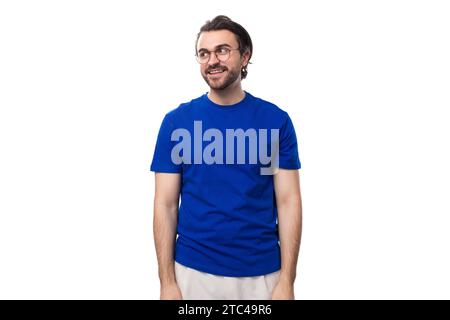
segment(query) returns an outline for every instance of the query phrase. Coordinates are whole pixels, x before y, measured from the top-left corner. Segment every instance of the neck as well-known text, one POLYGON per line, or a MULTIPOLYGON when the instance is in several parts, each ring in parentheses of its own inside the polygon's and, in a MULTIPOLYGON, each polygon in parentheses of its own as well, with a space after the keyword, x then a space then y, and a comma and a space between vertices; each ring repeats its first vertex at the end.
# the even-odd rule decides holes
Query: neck
POLYGON ((221 90, 218 90, 211 88, 208 94, 208 98, 215 103, 221 105, 225 106, 235 104, 241 101, 245 97, 245 93, 242 88, 240 82, 233 84, 226 88, 221 90))

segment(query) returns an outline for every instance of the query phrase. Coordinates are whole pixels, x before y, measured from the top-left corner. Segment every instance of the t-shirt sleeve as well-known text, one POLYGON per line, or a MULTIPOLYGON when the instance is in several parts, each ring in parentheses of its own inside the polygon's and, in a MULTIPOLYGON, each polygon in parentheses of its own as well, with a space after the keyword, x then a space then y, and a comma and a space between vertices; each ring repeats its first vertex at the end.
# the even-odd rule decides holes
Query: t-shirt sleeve
POLYGON ((172 149, 176 142, 171 140, 171 135, 174 129, 174 125, 167 113, 163 120, 159 131, 155 148, 152 162, 150 167, 150 171, 158 172, 173 173, 178 173, 182 171, 182 164, 176 164, 172 161, 171 156, 172 149))
POLYGON ((296 134, 291 118, 287 114, 287 117, 280 131, 279 157, 279 167, 283 169, 300 169, 301 167, 298 150, 298 146, 296 134))

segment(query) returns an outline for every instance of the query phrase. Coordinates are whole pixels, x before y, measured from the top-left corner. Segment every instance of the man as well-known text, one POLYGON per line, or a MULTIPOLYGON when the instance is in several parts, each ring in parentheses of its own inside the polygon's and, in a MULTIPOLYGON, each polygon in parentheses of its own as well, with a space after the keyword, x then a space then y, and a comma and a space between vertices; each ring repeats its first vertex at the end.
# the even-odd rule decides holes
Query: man
POLYGON ((160 299, 294 299, 294 284, 301 234, 302 211, 298 169, 300 165, 295 131, 289 115, 273 104, 255 97, 241 88, 241 80, 246 77, 253 48, 250 36, 242 26, 225 16, 218 16, 201 27, 196 40, 196 55, 202 75, 210 88, 209 92, 180 106, 166 114, 159 131, 151 168, 155 172, 154 233, 161 286, 160 299))

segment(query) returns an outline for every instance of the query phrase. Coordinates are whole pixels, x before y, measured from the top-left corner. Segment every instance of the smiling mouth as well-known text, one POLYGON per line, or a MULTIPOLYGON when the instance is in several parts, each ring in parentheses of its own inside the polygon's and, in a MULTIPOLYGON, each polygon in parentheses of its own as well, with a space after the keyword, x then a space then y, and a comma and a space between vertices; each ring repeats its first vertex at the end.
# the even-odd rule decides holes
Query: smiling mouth
POLYGON ((222 68, 218 68, 220 69, 212 69, 207 72, 208 75, 215 76, 219 76, 226 72, 226 69, 222 68))

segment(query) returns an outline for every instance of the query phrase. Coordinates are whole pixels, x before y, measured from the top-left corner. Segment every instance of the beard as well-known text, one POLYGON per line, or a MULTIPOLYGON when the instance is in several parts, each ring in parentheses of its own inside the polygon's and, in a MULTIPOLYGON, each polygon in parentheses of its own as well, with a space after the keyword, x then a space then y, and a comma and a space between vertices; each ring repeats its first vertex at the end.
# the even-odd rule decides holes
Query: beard
POLYGON ((201 74, 211 89, 219 90, 223 90, 227 88, 238 79, 240 72, 227 68, 224 75, 217 79, 211 78, 208 77, 208 73, 206 72, 201 74))

